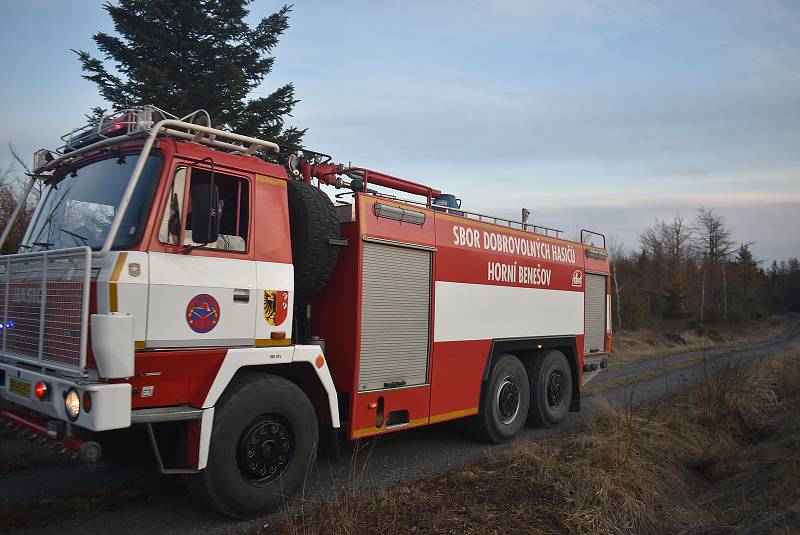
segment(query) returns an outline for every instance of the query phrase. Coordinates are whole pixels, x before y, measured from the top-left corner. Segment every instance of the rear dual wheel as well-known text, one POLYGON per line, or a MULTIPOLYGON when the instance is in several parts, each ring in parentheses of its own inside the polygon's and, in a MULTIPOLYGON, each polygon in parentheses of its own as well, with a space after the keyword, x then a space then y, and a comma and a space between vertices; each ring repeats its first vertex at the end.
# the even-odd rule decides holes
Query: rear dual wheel
POLYGON ((572 397, 572 373, 565 355, 557 350, 546 350, 533 361, 528 363, 527 369, 530 379, 530 390, 532 394, 531 405, 528 417, 528 424, 535 427, 551 428, 563 421, 569 410, 572 397))
POLYGON ((262 374, 247 374, 236 378, 216 407, 207 467, 189 479, 189 488, 199 499, 223 514, 236 518, 250 518, 267 512, 279 506, 301 486, 315 459, 318 436, 316 414, 306 394, 293 383, 281 377, 262 374))
POLYGON ((557 350, 546 350, 523 364, 516 356, 509 354, 500 354, 495 359, 475 423, 477 433, 481 439, 491 443, 504 443, 514 438, 526 423, 531 426, 549 428, 554 427, 564 420, 569 410, 572 397, 572 372, 565 355, 557 350))
POLYGON ((525 424, 529 409, 530 396, 529 381, 526 370, 522 363, 516 356, 509 354, 501 354, 496 357, 479 409, 479 413, 475 421, 476 430, 479 438, 491 443, 502 443, 507 442, 516 436, 525 424))

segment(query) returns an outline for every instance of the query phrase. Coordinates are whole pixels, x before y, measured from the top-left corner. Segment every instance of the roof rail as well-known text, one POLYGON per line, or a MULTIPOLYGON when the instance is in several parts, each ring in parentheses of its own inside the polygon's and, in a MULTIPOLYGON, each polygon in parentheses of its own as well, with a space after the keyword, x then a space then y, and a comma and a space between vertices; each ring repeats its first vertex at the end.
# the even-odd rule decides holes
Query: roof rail
POLYGON ((594 231, 586 229, 581 229, 580 234, 580 239, 581 243, 589 245, 595 247, 597 247, 591 239, 591 236, 596 236, 602 238, 603 243, 602 248, 606 250, 606 238, 604 234, 594 231))
POLYGON ((60 138, 65 144, 54 151, 43 149, 34 154, 34 173, 39 174, 51 172, 60 165, 83 154, 129 139, 148 137, 156 125, 168 119, 167 124, 160 127, 156 135, 181 139, 202 144, 226 151, 250 155, 265 151, 280 152, 280 146, 276 143, 211 127, 210 115, 204 110, 197 110, 181 118, 154 106, 148 105, 140 108, 133 108, 121 110, 102 116, 86 125, 72 130, 60 138), (197 119, 201 120, 206 124, 198 124, 197 119))
MULTIPOLYGON (((561 239, 562 230, 550 227, 508 219, 501 217, 489 215, 468 211, 461 208, 454 208, 437 205, 434 210, 445 213, 462 217, 469 220, 502 225, 510 228, 561 239)), ((422 207, 432 208, 426 204, 418 201, 385 194, 374 190, 367 190, 368 194, 422 207)))

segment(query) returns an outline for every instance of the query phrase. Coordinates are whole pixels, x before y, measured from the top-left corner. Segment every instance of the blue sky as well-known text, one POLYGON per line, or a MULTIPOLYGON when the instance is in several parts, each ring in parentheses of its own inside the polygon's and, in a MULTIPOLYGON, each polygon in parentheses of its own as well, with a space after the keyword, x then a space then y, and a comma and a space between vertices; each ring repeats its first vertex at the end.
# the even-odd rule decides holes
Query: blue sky
MULTIPOLYGON (((596 228, 633 249, 642 227, 678 213, 690 219, 701 205, 725 216, 739 242, 752 242, 757 256, 768 260, 800 255, 800 2, 672 1, 497 1, 383 2, 296 2, 289 30, 275 51, 276 66, 260 91, 267 92, 288 81, 294 81, 299 99, 292 123, 310 129, 305 143, 334 157, 423 182, 460 196, 468 210, 516 217, 523 206, 532 209, 532 222, 564 229, 569 236, 581 227, 596 228)), ((86 109, 101 103, 93 84, 82 80, 72 48, 94 51, 92 32, 112 30, 110 20, 97 0, 0 0, 0 69, 5 79, 0 86, 0 143, 12 142, 24 155, 41 146, 55 147, 61 134, 80 123, 86 109)), ((251 7, 253 19, 278 9, 279 2, 256 0, 251 7)), ((3 150, 0 163, 11 159, 3 150)))

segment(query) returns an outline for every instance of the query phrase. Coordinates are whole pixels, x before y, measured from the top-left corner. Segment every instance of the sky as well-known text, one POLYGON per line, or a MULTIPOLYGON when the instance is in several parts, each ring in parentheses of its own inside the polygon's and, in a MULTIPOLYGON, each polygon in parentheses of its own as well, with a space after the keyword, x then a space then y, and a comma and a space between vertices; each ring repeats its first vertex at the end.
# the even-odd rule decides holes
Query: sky
MULTIPOLYGON (((678 214, 690 221, 701 206, 724 216, 738 243, 751 243, 757 258, 768 262, 800 255, 800 1, 493 0, 373 2, 314 2, 296 1, 288 30, 274 51, 275 68, 255 94, 263 96, 285 83, 293 81, 300 101, 288 123, 308 130, 305 146, 333 155, 336 161, 353 163, 424 183, 460 197, 466 210, 518 219, 522 206, 532 210, 530 222, 562 229, 569 238, 580 228, 596 229, 633 251, 643 227, 678 214)), ((0 0, 0 115, 0 165, 11 162, 8 141, 24 156, 41 147, 56 148, 61 134, 80 124, 87 109, 103 103, 93 84, 82 79, 74 48, 96 53, 91 34, 114 31, 109 17, 98 0, 0 0)), ((280 2, 255 0, 250 7, 253 22, 279 9, 280 2)))

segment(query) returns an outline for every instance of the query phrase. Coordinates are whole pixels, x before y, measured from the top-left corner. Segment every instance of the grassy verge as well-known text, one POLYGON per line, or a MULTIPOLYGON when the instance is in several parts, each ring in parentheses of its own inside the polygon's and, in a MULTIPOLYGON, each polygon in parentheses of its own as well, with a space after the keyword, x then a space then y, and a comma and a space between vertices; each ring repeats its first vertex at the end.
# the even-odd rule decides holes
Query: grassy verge
POLYGON ((773 316, 750 323, 747 328, 733 327, 721 331, 710 330, 704 331, 696 330, 645 330, 633 332, 623 331, 614 334, 613 348, 610 358, 613 366, 617 368, 644 361, 680 353, 703 350, 713 348, 722 350, 735 348, 744 343, 750 344, 769 341, 780 336, 793 317, 787 316, 773 316))
POLYGON ((698 385, 658 404, 634 409, 630 403, 602 409, 600 417, 588 429, 535 442, 525 442, 481 462, 424 480, 385 489, 341 491, 329 502, 296 508, 261 532, 291 534, 364 533, 800 533, 800 394, 800 345, 796 344, 747 368, 732 367, 727 361, 714 366, 698 385))

